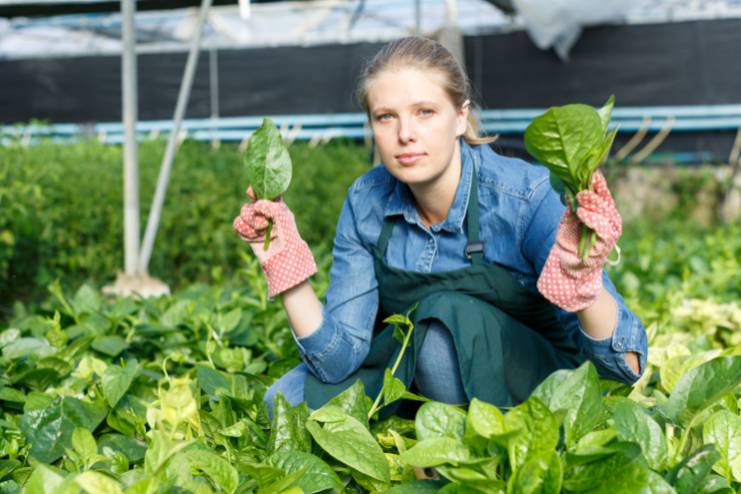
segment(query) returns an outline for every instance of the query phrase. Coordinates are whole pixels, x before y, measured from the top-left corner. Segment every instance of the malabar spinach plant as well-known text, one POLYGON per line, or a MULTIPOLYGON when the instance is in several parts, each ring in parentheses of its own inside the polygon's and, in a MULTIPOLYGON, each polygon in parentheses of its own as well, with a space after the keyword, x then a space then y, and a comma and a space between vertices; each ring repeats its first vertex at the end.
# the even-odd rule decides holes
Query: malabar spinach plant
MULTIPOLYGON (((279 131, 271 119, 265 118, 261 126, 251 137, 244 158, 248 178, 257 199, 274 200, 287 191, 291 180, 292 172, 292 162, 287 148, 283 142, 279 131)), ((270 220, 265 233, 264 250, 268 250, 272 228, 272 220, 270 220)))
MULTIPOLYGON (((570 104, 551 108, 531 122, 524 134, 525 147, 533 157, 550 170, 551 185, 561 196, 566 198, 575 211, 578 206, 575 196, 578 192, 589 189, 593 172, 606 160, 618 129, 608 130, 615 97, 611 96, 603 107, 598 110, 586 104, 570 104)), ((580 234, 579 254, 582 259, 586 258, 591 247, 596 242, 596 233, 583 224, 580 234)))

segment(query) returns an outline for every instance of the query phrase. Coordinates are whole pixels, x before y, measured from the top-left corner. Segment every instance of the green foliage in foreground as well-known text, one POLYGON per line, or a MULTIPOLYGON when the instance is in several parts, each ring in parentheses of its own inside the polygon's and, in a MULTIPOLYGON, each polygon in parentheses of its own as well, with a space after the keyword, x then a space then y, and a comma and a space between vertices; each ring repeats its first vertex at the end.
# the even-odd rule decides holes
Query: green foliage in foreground
MULTIPOLYGON (((47 285, 56 279, 61 279, 66 289, 73 289, 85 282, 99 285, 112 280, 123 265, 122 151, 120 147, 104 145, 91 140, 68 145, 47 142, 31 147, 16 145, 0 147, 0 313, 9 300, 39 300, 45 296, 47 285)), ((242 155, 234 145, 214 150, 204 143, 185 141, 179 150, 174 165, 149 270, 177 288, 196 281, 213 282, 213 270, 230 275, 239 264, 244 245, 232 229, 232 221, 246 200, 247 177, 242 155)), ((301 214, 297 215, 298 226, 307 242, 316 247, 332 238, 343 199, 351 182, 369 168, 367 151, 363 146, 335 142, 315 149, 302 142, 289 147, 293 165, 293 183, 285 198, 289 205, 300 204, 301 214)), ((165 146, 162 140, 143 142, 140 146, 140 199, 142 230, 146 222, 165 146)))
MULTIPOLYGON (((319 410, 291 406, 278 396, 272 424, 261 399, 267 386, 299 361, 281 306, 266 301, 264 283, 256 262, 245 254, 235 278, 218 286, 194 285, 169 298, 105 300, 87 285, 72 293, 52 284, 52 297, 34 314, 17 304, 15 316, 0 333, 2 372, 0 394, 0 492, 102 493, 227 492, 252 493, 346 492, 441 493, 533 493, 564 492, 733 493, 741 487, 741 340, 741 309, 738 305, 738 270, 727 273, 738 261, 738 240, 728 234, 738 227, 723 227, 700 236, 679 234, 674 242, 643 243, 627 231, 623 241, 624 263, 613 277, 649 328, 649 365, 634 387, 599 379, 592 364, 552 374, 527 401, 508 411, 475 400, 467 408, 426 401, 411 420, 399 417, 378 421, 376 410, 405 394, 389 374, 381 397, 367 397, 358 384, 319 410), (434 468, 438 480, 415 480, 415 469, 434 468)), ((317 251, 321 271, 314 284, 321 294, 326 288, 329 255, 317 251)))

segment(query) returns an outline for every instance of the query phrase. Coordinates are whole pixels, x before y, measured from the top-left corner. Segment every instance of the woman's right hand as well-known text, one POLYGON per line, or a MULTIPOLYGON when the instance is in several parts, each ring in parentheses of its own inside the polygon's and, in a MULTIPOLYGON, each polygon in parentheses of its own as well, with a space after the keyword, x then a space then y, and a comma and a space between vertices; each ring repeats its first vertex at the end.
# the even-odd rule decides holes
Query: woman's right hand
POLYGON ((256 200, 251 187, 246 192, 251 201, 243 205, 240 214, 233 220, 233 227, 243 240, 249 244, 262 266, 268 285, 270 297, 283 292, 306 280, 317 271, 316 265, 310 249, 298 232, 293 214, 283 201, 256 200), (262 245, 270 219, 273 223, 270 245, 266 251, 262 245))

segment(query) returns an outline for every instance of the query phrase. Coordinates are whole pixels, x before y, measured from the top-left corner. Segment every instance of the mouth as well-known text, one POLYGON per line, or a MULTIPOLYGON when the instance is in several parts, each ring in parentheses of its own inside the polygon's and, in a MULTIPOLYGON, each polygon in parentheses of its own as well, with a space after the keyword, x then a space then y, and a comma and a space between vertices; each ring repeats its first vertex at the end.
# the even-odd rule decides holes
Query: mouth
POLYGON ((424 157, 426 153, 404 153, 395 155, 396 160, 403 165, 411 165, 415 163, 424 157))

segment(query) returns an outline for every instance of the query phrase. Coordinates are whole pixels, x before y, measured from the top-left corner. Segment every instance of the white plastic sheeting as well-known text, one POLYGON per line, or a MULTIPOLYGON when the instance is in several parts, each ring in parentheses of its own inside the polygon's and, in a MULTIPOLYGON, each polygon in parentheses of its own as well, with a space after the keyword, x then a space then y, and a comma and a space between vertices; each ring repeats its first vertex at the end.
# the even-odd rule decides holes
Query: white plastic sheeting
MULTIPOLYGON (((327 44, 384 41, 415 32, 415 0, 366 0, 363 8, 354 19, 361 0, 311 0, 251 4, 249 18, 242 18, 238 5, 212 7, 202 41, 204 47, 230 48, 327 44)), ((517 16, 506 15, 485 0, 457 0, 459 27, 465 36, 526 29, 536 45, 543 49, 552 48, 565 59, 584 27, 603 23, 620 24, 660 23, 722 18, 741 18, 741 0, 511 0, 518 10, 517 16)), ((0 20, 0 59, 116 54, 120 53, 120 13, 64 15, 48 18, 0 20)), ((137 12, 136 20, 138 52, 186 51, 197 15, 197 9, 137 12)), ((433 34, 445 25, 445 0, 420 0, 422 33, 433 34)), ((27 0, 0 0, 0 4, 22 3, 27 0)))
POLYGON ((562 59, 568 59, 569 52, 578 39, 584 27, 609 23, 659 23, 718 18, 741 17, 741 0, 549 0, 511 0, 514 5, 532 40, 541 49, 553 48, 562 59))
MULTIPOLYGON (((241 18, 238 5, 213 7, 209 13, 202 46, 207 47, 232 48, 350 43, 369 41, 383 41, 411 34, 415 31, 414 0, 366 0, 363 9, 355 16, 360 3, 356 0, 317 0, 252 4, 248 19, 241 18)), ((108 54, 120 53, 120 37, 121 21, 119 13, 64 16, 46 19, 15 19, 0 25, 0 59, 108 54)), ((184 51, 193 31, 198 9, 137 12, 136 23, 139 52, 184 51)), ((493 31, 511 23, 508 17, 485 0, 458 0, 458 24, 464 34, 474 35, 493 31)), ((421 0, 422 19, 421 32, 431 34, 445 26, 445 0, 421 0)))

